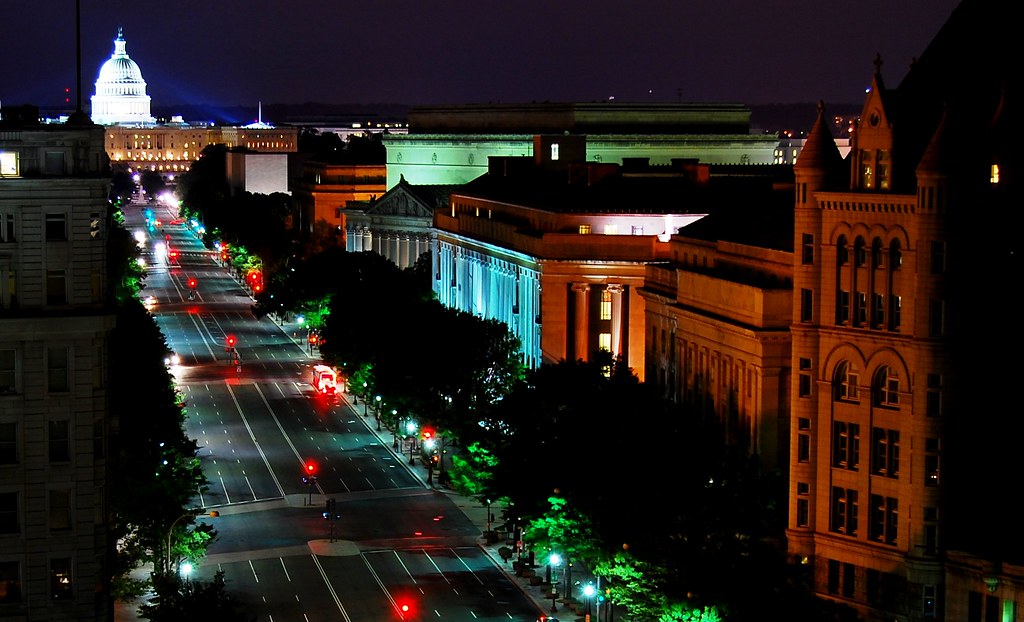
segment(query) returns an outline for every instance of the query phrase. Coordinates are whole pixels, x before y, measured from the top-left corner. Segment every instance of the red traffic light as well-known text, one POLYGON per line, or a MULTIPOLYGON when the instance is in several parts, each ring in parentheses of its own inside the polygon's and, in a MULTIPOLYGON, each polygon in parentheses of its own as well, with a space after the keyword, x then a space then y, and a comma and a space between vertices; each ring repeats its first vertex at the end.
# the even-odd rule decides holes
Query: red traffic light
POLYGON ((423 440, 431 440, 434 435, 433 429, 429 428, 424 428, 421 432, 421 436, 423 440))
POLYGON ((235 347, 236 343, 236 338, 232 335, 228 335, 226 338, 226 344, 228 348, 232 348, 235 347))
POLYGON ((188 281, 188 285, 190 289, 195 289, 197 285, 197 282, 195 278, 190 278, 188 281))
POLYGON ((306 462, 305 469, 307 476, 315 475, 316 469, 316 465, 312 462, 306 462))

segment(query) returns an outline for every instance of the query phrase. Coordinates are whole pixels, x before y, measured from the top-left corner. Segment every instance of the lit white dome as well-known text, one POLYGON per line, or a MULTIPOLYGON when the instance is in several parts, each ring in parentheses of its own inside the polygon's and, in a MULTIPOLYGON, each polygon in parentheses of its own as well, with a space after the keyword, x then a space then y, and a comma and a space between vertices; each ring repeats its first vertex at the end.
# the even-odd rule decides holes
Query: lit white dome
POLYGON ((114 43, 114 54, 101 66, 95 86, 95 94, 92 98, 92 121, 101 125, 148 123, 155 123, 155 118, 150 115, 150 98, 146 93, 146 84, 138 64, 129 57, 126 51, 126 43, 120 28, 114 43))

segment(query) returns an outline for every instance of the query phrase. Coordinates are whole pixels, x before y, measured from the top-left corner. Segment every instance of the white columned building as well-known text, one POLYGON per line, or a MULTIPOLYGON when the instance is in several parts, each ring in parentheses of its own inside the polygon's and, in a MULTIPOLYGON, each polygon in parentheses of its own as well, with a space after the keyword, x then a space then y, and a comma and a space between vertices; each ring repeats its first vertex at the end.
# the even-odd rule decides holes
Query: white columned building
POLYGON ((146 84, 138 64, 130 58, 126 51, 126 42, 120 28, 114 42, 114 51, 111 57, 101 66, 95 86, 95 93, 91 99, 91 119, 99 125, 136 124, 155 124, 155 118, 150 114, 151 98, 146 92, 146 84))

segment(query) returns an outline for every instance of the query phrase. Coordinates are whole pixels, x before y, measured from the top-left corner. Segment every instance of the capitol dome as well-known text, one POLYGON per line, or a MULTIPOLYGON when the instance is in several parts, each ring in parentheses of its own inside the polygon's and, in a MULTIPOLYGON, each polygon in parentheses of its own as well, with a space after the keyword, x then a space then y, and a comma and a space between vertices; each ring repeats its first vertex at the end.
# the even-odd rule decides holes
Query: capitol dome
POLYGON ((95 85, 96 89, 92 99, 92 112, 91 117, 94 123, 102 125, 155 123, 155 118, 150 115, 150 98, 146 93, 146 84, 138 64, 129 57, 126 51, 126 42, 120 28, 114 43, 114 53, 101 67, 95 85))

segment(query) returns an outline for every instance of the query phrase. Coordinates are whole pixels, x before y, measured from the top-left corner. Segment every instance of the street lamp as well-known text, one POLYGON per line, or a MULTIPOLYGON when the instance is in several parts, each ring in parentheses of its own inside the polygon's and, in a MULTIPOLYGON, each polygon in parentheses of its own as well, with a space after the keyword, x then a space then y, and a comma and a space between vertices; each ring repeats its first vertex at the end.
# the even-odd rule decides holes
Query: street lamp
POLYGON ((165 572, 169 573, 171 568, 171 541, 174 528, 178 522, 185 518, 196 516, 191 511, 180 516, 173 521, 168 531, 166 542, 166 555, 165 572))
POLYGON ((393 422, 393 428, 394 432, 393 437, 393 449, 399 449, 398 439, 399 431, 397 412, 397 408, 392 410, 393 422))
POLYGON ((586 598, 585 609, 585 620, 589 622, 591 614, 591 601, 596 592, 595 587, 590 582, 583 587, 583 593, 586 598))
POLYGON ((415 434, 417 427, 416 423, 411 419, 406 422, 406 433, 410 440, 410 455, 409 464, 412 465, 415 463, 414 458, 414 451, 416 443, 415 438, 415 434))
POLYGON ((552 553, 549 557, 547 568, 547 573, 546 582, 549 586, 552 604, 551 609, 552 614, 557 612, 556 600, 558 592, 556 585, 557 579, 554 575, 552 567, 556 567, 561 561, 560 555, 556 553, 552 553))
POLYGON ((382 399, 380 395, 375 395, 375 414, 377 426, 376 428, 377 432, 381 432, 380 417, 380 413, 381 401, 382 399))
POLYGON ((368 416, 368 409, 366 397, 368 385, 368 383, 364 381, 362 387, 363 385, 362 397, 363 395, 364 414, 364 418, 368 416))

